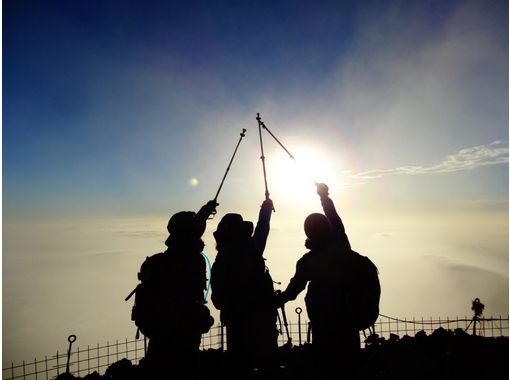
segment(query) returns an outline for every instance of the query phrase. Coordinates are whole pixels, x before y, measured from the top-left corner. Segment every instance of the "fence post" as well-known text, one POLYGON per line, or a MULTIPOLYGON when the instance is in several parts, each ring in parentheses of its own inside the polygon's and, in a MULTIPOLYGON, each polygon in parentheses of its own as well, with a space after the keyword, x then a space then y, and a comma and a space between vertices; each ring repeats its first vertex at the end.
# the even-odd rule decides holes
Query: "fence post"
POLYGON ((80 375, 80 350, 78 346, 77 351, 77 364, 78 378, 80 375))
POLYGON ((47 356, 45 356, 45 366, 46 380, 48 380, 48 365, 47 356))
POLYGON ((38 359, 34 358, 34 365, 35 379, 37 380, 38 376, 37 365, 37 360, 38 359))
POLYGON ((57 377, 59 374, 59 353, 57 350, 56 356, 56 360, 57 364, 56 369, 57 367, 57 377))

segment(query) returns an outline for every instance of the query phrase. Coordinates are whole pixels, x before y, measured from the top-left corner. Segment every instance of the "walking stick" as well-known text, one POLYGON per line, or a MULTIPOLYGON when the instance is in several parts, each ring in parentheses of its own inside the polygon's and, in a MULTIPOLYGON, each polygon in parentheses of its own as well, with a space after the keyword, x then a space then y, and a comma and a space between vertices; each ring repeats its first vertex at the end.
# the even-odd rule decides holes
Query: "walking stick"
POLYGON ((246 129, 243 128, 241 134, 240 132, 240 137, 233 154, 228 165, 222 180, 215 196, 213 200, 216 202, 228 172, 229 172, 232 163, 237 151, 242 139, 245 135, 246 129))
MULTIPOLYGON (((285 147, 275 136, 267 127, 263 121, 259 121, 259 125, 267 131, 273 138, 285 151, 289 156, 291 159, 295 160, 295 158, 285 147)), ((257 120, 261 119, 259 118, 259 116, 257 120)))
MULTIPOLYGON (((259 119, 259 130, 261 127, 266 130, 281 147, 289 156, 294 162, 298 163, 298 161, 296 159, 289 151, 280 141, 267 127, 263 121, 261 121, 259 115, 257 119, 258 121, 259 119)), ((313 178, 313 182, 317 185, 317 181, 314 179, 313 178)))
MULTIPOLYGON (((285 327, 287 338, 287 344, 291 344, 291 339, 292 341, 289 331, 288 324, 287 320, 286 315, 284 304, 283 303, 280 307, 282 314, 283 323, 285 327)), ((276 290, 275 293, 277 296, 281 294, 282 293, 280 290, 276 290)), ((279 320, 279 316, 278 314, 278 318, 279 320)))
POLYGON ((281 308, 283 320, 286 332, 287 338, 287 344, 291 345, 291 341, 292 339, 289 332, 288 324, 286 316, 284 304, 283 306, 282 304, 281 308))
POLYGON ((265 188, 265 199, 268 200, 270 195, 268 190, 267 177, 265 164, 264 147, 263 149, 262 132, 261 134, 262 123, 259 112, 257 115, 256 119, 258 122, 258 127, 260 144, 261 152, 261 156, 263 171, 264 180, 265 188))

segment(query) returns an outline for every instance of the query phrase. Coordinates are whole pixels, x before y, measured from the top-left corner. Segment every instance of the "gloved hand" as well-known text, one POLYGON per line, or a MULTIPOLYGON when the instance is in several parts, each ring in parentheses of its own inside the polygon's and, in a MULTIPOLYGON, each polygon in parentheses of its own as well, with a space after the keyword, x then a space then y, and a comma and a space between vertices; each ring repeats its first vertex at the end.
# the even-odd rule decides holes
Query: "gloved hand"
POLYGON ((277 309, 282 307, 287 301, 285 294, 278 290, 278 291, 275 292, 275 295, 273 299, 273 307, 277 309))
POLYGON ((272 200, 268 198, 269 199, 264 200, 264 202, 263 202, 261 207, 269 208, 273 210, 274 210, 273 202, 272 200))
POLYGON ((216 208, 219 204, 214 200, 209 200, 203 207, 207 213, 208 215, 215 214, 216 214, 216 208))
POLYGON ((329 189, 327 185, 323 183, 316 183, 317 190, 317 194, 322 198, 323 197, 327 197, 329 194, 329 189))

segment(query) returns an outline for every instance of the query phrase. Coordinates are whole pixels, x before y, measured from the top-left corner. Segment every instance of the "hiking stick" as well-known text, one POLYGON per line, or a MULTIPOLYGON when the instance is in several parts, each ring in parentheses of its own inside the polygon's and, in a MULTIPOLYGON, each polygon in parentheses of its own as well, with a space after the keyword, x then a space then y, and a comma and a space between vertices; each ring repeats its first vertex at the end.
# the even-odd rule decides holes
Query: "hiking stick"
MULTIPOLYGON (((259 128, 260 126, 265 129, 282 148, 289 156, 294 162, 298 163, 298 161, 296 159, 289 151, 280 141, 267 127, 263 121, 260 121, 259 124, 259 128)), ((314 184, 318 185, 317 184, 317 182, 314 178, 313 180, 314 184)))
POLYGON ((241 134, 240 132, 240 137, 233 154, 228 165, 222 180, 215 196, 213 200, 216 202, 228 172, 229 172, 232 163, 237 151, 242 139, 245 135, 246 129, 243 128, 241 134))
POLYGON ((261 152, 261 156, 263 171, 264 180, 265 188, 265 199, 268 200, 270 195, 268 190, 267 177, 265 163, 265 159, 263 145, 261 127, 262 127, 262 123, 259 112, 257 115, 256 119, 258 122, 258 127, 260 144, 261 152))
POLYGON ((273 138, 285 151, 289 156, 291 159, 295 160, 295 158, 285 147, 275 136, 267 127, 264 122, 260 121, 260 123, 261 127, 265 129, 273 138))
POLYGON ((286 332, 287 338, 287 344, 291 344, 291 340, 292 340, 290 336, 287 319, 286 317, 285 308, 283 304, 281 307, 281 308, 283 320, 286 332))

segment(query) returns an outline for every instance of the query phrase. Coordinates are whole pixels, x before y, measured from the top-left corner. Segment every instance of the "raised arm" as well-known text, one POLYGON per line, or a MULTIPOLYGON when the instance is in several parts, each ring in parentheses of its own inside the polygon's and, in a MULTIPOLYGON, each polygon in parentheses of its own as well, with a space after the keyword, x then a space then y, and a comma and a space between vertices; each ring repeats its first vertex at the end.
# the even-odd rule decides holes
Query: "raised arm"
POLYGON ((273 204, 272 200, 268 199, 262 203, 259 213, 259 217, 254 231, 253 238, 253 242, 256 253, 262 255, 264 251, 269 233, 270 229, 270 221, 273 209, 273 204))
POLYGON ((344 225, 341 219, 336 210, 335 206, 333 202, 329 196, 329 189, 327 185, 321 183, 317 185, 317 192, 320 198, 324 213, 330 222, 333 229, 334 233, 341 242, 349 249, 351 248, 350 243, 346 234, 344 225))
POLYGON ((216 211, 216 206, 220 205, 214 200, 209 200, 205 205, 201 207, 201 209, 197 212, 196 217, 205 220, 207 220, 212 213, 213 215, 216 211))

